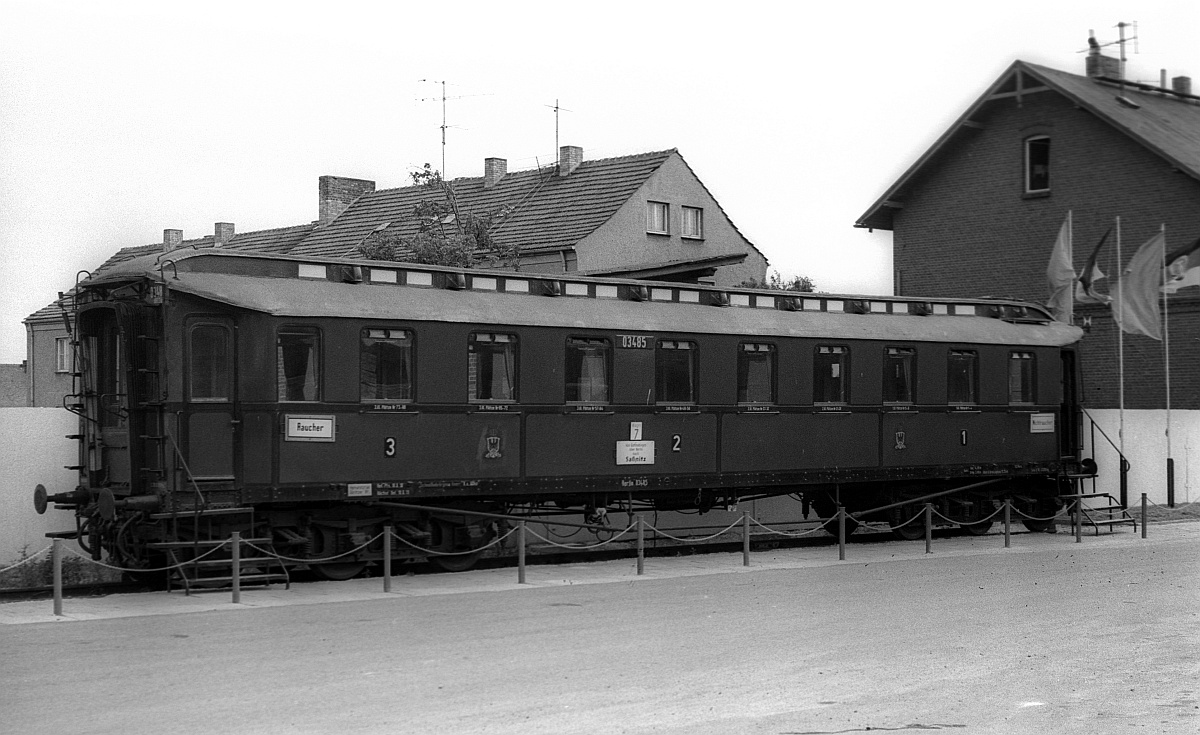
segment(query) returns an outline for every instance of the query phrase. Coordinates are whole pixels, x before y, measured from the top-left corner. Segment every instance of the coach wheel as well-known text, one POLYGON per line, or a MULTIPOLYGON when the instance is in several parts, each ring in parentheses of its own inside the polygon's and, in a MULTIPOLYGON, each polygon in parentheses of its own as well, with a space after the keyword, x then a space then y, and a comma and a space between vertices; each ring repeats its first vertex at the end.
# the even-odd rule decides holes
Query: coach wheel
POLYGON ((436 520, 433 525, 435 536, 434 549, 444 553, 450 553, 454 555, 430 555, 428 559, 429 563, 447 572, 460 572, 469 570, 476 564, 482 555, 482 550, 471 553, 461 553, 471 551, 470 538, 466 526, 443 520, 436 520))
POLYGON ((899 514, 893 518, 897 519, 891 525, 892 534, 901 539, 908 540, 917 540, 925 537, 926 527, 923 515, 923 511, 918 511, 916 514, 909 517, 915 519, 905 523, 900 520, 899 514))
POLYGON ((337 562, 333 563, 312 564, 311 569, 315 575, 329 581, 344 581, 352 579, 359 575, 367 566, 366 562, 337 562))
POLYGON ((1054 525, 1054 520, 1028 519, 1023 519, 1022 522, 1026 529, 1030 531, 1039 533, 1048 531, 1054 525))
POLYGON ((972 524, 961 524, 961 528, 969 534, 972 535, 981 536, 987 534, 993 525, 993 521, 986 521, 972 524))

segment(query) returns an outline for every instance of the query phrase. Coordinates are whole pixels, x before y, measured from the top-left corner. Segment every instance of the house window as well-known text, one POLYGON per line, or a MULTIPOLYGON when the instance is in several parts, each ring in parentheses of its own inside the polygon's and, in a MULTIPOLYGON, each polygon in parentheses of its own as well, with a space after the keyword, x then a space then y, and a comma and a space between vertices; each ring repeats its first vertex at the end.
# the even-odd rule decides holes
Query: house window
POLYGON ((1036 371, 1035 358, 1031 352, 1011 352, 1009 363, 1009 404, 1031 404, 1036 401, 1035 388, 1034 390, 1036 371))
POLYGON ((70 337, 59 337, 55 339, 55 372, 60 373, 65 373, 72 372, 73 368, 73 352, 70 337))
POLYGON ((565 395, 567 403, 598 403, 607 404, 610 400, 611 370, 612 356, 611 343, 606 339, 569 338, 567 341, 565 373, 566 387, 565 395))
POLYGON ((703 209, 684 206, 682 209, 682 234, 682 238, 703 239, 703 209))
POLYGON ((280 401, 320 401, 321 383, 320 378, 321 356, 321 343, 319 329, 308 327, 288 327, 280 330, 277 336, 277 361, 278 395, 280 401))
POLYGON ((367 402, 390 401, 409 401, 413 399, 413 334, 410 330, 400 329, 369 328, 361 330, 360 341, 360 401, 367 402))
POLYGON ((759 343, 744 343, 739 346, 737 371, 738 400, 739 404, 760 403, 775 403, 775 345, 759 343))
POLYGON ((694 404, 697 400, 697 352, 695 343, 688 341, 660 340, 656 352, 656 402, 660 404, 670 403, 679 404, 694 404))
POLYGON ((517 374, 517 336, 508 334, 486 333, 475 333, 470 336, 469 351, 468 377, 470 400, 477 402, 494 401, 502 401, 511 402, 516 400, 517 374))
POLYGON ((814 403, 847 403, 847 390, 846 375, 848 364, 848 349, 841 346, 818 346, 814 358, 814 403))
POLYGON ((885 347, 883 386, 883 399, 885 403, 913 403, 915 376, 915 350, 911 348, 885 347))
POLYGON ((646 228, 648 233, 659 234, 670 234, 669 223, 669 205, 665 203, 651 201, 647 203, 646 228))
POLYGON ((219 324, 196 324, 190 329, 189 338, 188 383, 190 400, 197 402, 223 402, 231 399, 231 392, 233 369, 231 333, 228 328, 219 324))
POLYGON ((1025 139, 1025 170, 1026 174, 1025 189, 1026 193, 1046 192, 1050 190, 1050 138, 1046 136, 1037 136, 1025 139))
POLYGON ((950 350, 948 364, 948 404, 974 404, 978 402, 977 396, 978 376, 978 353, 973 350, 950 350))

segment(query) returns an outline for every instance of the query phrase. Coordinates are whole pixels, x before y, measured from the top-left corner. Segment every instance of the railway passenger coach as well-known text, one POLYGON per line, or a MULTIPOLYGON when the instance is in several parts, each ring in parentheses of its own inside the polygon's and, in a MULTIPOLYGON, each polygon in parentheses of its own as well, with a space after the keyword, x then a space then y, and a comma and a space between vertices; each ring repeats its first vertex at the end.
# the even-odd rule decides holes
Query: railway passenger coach
MULTIPOLYGON (((1058 507, 1059 480, 1078 466, 1075 343, 1082 334, 1032 304, 995 300, 851 297, 507 272, 469 271, 396 263, 307 260, 202 250, 136 258, 79 283, 73 298, 77 390, 66 405, 81 416, 78 488, 35 498, 41 512, 51 501, 78 514, 76 538, 96 556, 105 551, 121 565, 148 569, 192 543, 242 530, 290 559, 324 559, 351 550, 390 524, 404 541, 395 556, 420 556, 422 549, 471 551, 487 542, 506 521, 465 515, 466 510, 510 516, 570 512, 596 522, 609 509, 701 509, 732 506, 745 499, 792 494, 825 519, 840 505, 860 511, 937 494, 943 512, 969 530, 987 530, 984 520, 1004 497, 1031 515, 1051 515, 1058 507)), ((314 568, 333 578, 353 574, 382 553, 374 546, 314 568)), ((883 510, 879 518, 900 527, 920 505, 883 510)), ((469 556, 439 557, 446 566, 467 566, 469 556)))

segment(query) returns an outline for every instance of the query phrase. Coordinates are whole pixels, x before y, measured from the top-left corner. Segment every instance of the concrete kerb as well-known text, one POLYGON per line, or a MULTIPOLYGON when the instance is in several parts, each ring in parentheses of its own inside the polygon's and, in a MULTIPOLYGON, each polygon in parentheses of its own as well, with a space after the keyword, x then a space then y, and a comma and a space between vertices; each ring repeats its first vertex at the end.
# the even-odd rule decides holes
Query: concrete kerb
POLYGON ((460 594, 543 590, 562 586, 622 583, 724 574, 740 574, 827 567, 851 564, 860 565, 957 557, 1040 552, 1054 548, 1076 552, 1150 544, 1200 541, 1200 523, 1161 523, 1148 540, 1126 529, 1089 538, 1081 548, 1069 534, 1023 533, 1019 546, 1004 548, 1001 534, 940 538, 934 554, 928 554, 922 541, 894 541, 876 544, 856 544, 852 560, 832 559, 827 546, 754 551, 752 567, 743 566, 741 552, 724 552, 675 557, 656 557, 640 576, 634 558, 530 567, 529 580, 524 584, 514 581, 512 568, 487 569, 451 574, 393 576, 392 592, 383 592, 380 578, 293 584, 290 590, 279 587, 245 590, 239 603, 230 603, 227 591, 186 595, 178 591, 113 595, 91 598, 68 598, 62 616, 55 616, 50 599, 0 604, 0 625, 83 621, 116 618, 249 609, 460 594))

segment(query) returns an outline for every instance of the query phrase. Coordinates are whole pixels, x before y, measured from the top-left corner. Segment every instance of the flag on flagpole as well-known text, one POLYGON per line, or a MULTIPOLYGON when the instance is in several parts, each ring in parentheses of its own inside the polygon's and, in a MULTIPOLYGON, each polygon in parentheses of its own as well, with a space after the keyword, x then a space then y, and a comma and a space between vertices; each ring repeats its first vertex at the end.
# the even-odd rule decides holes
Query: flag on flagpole
POLYGON ((1059 321, 1070 323, 1073 315, 1073 294, 1076 274, 1073 268, 1073 258, 1071 238, 1071 215, 1068 211, 1068 216, 1061 227, 1053 248, 1047 271, 1047 275, 1050 293, 1047 304, 1054 318, 1059 321))
POLYGON ((1095 282, 1106 277, 1098 265, 1098 255, 1107 238, 1112 231, 1112 226, 1102 236, 1085 265, 1076 285, 1076 300, 1082 303, 1110 303, 1112 299, 1109 295, 1097 293, 1094 289, 1095 282))
POLYGON ((1190 244, 1182 247, 1166 256, 1166 281, 1162 290, 1168 293, 1173 293, 1182 288, 1193 286, 1200 286, 1200 237, 1190 244))
POLYGON ((1116 297, 1113 303, 1114 316, 1121 329, 1132 334, 1141 334, 1162 341, 1162 330, 1159 306, 1160 288, 1162 284, 1162 267, 1165 245, 1165 234, 1159 232, 1139 248, 1122 273, 1116 297))

